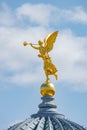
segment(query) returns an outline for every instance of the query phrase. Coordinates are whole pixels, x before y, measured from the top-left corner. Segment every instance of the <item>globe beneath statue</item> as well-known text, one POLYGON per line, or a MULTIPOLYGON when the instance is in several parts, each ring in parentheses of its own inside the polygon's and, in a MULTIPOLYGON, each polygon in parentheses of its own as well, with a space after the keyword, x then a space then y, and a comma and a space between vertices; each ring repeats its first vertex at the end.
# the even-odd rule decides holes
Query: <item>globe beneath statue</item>
POLYGON ((55 89, 54 85, 50 82, 46 82, 42 84, 40 90, 41 95, 44 96, 53 96, 55 93, 55 89))

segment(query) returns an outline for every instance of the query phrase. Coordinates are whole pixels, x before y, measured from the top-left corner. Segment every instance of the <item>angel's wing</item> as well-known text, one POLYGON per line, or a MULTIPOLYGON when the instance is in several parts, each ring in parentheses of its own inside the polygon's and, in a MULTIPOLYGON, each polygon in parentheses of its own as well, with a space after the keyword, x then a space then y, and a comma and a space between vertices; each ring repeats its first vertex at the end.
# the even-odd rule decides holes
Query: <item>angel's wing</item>
POLYGON ((51 51, 53 48, 53 46, 55 42, 56 38, 58 34, 58 31, 57 31, 55 32, 54 32, 46 36, 46 38, 44 40, 44 47, 45 47, 47 52, 51 51))

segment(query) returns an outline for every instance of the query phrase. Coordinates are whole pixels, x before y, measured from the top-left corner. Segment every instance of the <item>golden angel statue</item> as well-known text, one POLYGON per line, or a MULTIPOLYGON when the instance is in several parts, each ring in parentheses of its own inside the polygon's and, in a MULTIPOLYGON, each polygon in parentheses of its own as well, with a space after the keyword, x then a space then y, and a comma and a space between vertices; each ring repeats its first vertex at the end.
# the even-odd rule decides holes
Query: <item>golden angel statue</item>
POLYGON ((46 77, 46 82, 48 82, 50 78, 49 79, 49 75, 54 75, 57 80, 58 76, 56 72, 58 71, 55 65, 52 63, 51 58, 48 53, 52 50, 57 36, 58 35, 58 31, 56 31, 52 33, 46 36, 46 37, 43 41, 39 40, 38 42, 38 46, 35 46, 35 44, 29 43, 28 44, 25 40, 23 44, 25 45, 23 46, 29 45, 33 48, 37 50, 39 50, 39 52, 38 57, 42 58, 44 62, 44 69, 46 77))

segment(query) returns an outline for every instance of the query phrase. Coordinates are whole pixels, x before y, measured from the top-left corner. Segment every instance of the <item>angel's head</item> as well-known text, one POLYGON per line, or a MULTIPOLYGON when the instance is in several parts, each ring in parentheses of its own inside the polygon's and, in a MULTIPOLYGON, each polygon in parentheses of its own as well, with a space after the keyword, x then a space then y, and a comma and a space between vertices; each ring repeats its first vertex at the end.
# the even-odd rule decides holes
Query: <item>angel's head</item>
POLYGON ((39 39, 38 43, 40 46, 44 43, 40 40, 39 39))

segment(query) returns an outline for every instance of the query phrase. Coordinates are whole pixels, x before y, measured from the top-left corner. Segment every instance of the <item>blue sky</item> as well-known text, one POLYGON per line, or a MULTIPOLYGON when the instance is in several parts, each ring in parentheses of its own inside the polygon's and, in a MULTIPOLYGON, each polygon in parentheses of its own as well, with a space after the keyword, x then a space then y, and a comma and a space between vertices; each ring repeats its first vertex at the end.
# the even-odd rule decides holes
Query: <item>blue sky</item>
POLYGON ((55 101, 58 106, 58 113, 64 114, 66 118, 75 122, 76 122, 85 127, 87 126, 87 66, 87 0, 60 0, 62 1, 57 0, 53 1, 53 0, 23 0, 24 1, 18 0, 13 1, 11 0, 0 0, 0 126, 1 130, 5 130, 11 125, 24 120, 30 116, 38 111, 38 106, 41 102, 40 88, 41 84, 45 81, 45 76, 42 68, 43 64, 42 60, 37 57, 38 51, 33 50, 29 45, 26 49, 23 45, 23 41, 29 41, 27 42, 37 43, 38 40, 43 40, 48 33, 58 30, 59 34, 55 44, 54 49, 50 54, 54 63, 58 68, 58 73, 59 77, 58 81, 55 81, 54 77, 51 76, 51 81, 55 84, 56 90, 55 101))

